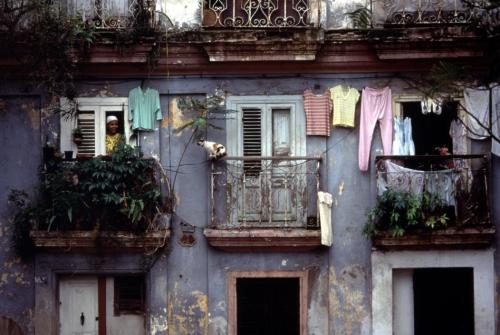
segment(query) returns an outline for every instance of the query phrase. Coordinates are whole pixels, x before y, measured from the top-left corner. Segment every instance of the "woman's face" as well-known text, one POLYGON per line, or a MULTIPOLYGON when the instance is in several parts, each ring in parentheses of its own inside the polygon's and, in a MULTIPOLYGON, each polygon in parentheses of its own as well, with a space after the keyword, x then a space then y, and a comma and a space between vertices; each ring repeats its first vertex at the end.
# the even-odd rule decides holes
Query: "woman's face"
POLYGON ((119 126, 118 121, 111 121, 107 123, 107 133, 111 135, 117 134, 119 126))

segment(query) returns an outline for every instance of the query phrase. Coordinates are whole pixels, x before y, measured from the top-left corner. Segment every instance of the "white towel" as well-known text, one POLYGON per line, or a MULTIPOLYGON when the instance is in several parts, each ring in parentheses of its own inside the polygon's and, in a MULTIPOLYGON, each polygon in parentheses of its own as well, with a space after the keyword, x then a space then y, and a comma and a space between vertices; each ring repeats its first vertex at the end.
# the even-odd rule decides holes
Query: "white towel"
POLYGON ((332 238, 331 215, 331 209, 333 201, 333 197, 330 193, 319 191, 318 194, 318 208, 319 216, 321 231, 321 244, 327 246, 332 246, 332 238))

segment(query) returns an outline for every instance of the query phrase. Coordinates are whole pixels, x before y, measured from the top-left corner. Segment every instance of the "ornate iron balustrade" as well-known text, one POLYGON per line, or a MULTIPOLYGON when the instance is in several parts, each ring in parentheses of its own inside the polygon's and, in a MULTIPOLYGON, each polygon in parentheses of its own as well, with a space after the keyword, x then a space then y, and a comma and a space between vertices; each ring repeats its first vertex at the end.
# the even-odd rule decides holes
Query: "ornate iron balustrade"
POLYGON ((379 196, 388 188, 399 191, 407 191, 416 195, 426 192, 437 195, 450 210, 452 216, 449 225, 460 226, 489 226, 491 223, 489 211, 487 185, 487 158, 482 155, 452 155, 446 156, 431 155, 427 156, 378 156, 376 160, 377 174, 377 187, 379 196))
POLYGON ((81 15, 83 20, 88 22, 97 29, 123 29, 138 25, 142 25, 146 27, 153 27, 155 8, 154 0, 68 0, 68 13, 72 15, 81 15))
POLYGON ((396 1, 392 0, 383 0, 384 9, 387 15, 386 24, 403 25, 438 24, 461 24, 470 22, 473 14, 473 12, 463 6, 462 1, 458 0, 400 0, 396 1))
POLYGON ((320 179, 319 171, 320 163, 320 158, 314 157, 271 157, 249 156, 247 157, 229 157, 224 160, 212 164, 211 183, 211 227, 221 228, 316 228, 316 200, 320 179))
POLYGON ((308 0, 205 0, 203 3, 203 26, 208 27, 234 27, 257 28, 282 27, 304 27, 310 25, 308 21, 311 14, 311 7, 308 0))

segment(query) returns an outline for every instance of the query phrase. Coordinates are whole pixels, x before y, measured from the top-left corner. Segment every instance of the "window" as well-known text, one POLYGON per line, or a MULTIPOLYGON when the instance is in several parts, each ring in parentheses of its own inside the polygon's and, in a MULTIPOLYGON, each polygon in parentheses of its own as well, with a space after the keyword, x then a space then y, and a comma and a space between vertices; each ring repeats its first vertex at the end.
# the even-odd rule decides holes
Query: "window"
POLYGON ((228 276, 229 335, 248 335, 252 334, 271 335, 300 335, 305 334, 307 315, 307 271, 260 271, 258 272, 231 272, 228 276))
POLYGON ((451 122, 459 116, 464 120, 463 113, 460 108, 460 101, 458 100, 442 103, 441 114, 431 113, 423 114, 421 104, 422 97, 417 95, 395 95, 393 105, 394 115, 398 117, 410 118, 412 125, 412 138, 415 145, 415 155, 439 154, 438 148, 444 147, 448 148, 449 154, 453 153, 453 149, 452 140, 449 134, 451 122))
MULTIPOLYGON (((118 118, 119 127, 118 132, 124 135, 127 144, 130 136, 130 128, 128 120, 128 98, 78 98, 76 101, 76 113, 71 117, 61 115, 61 141, 60 145, 61 151, 72 151, 80 157, 90 157, 98 155, 104 155, 106 152, 105 142, 106 136, 106 118, 112 114, 118 118), (81 140, 75 141, 74 131, 78 128, 81 133, 81 140)), ((61 105, 67 104, 67 101, 63 101, 61 105)))
POLYGON ((129 314, 141 314, 144 312, 145 300, 145 291, 144 276, 120 276, 114 278, 114 315, 129 314))
POLYGON ((405 334, 415 335, 424 334, 466 334, 485 335, 494 333, 495 325, 495 284, 493 250, 460 250, 372 252, 372 318, 373 334, 380 335, 405 334), (434 323, 432 312, 439 310, 440 323, 434 323), (433 326, 431 331, 427 326, 433 326))

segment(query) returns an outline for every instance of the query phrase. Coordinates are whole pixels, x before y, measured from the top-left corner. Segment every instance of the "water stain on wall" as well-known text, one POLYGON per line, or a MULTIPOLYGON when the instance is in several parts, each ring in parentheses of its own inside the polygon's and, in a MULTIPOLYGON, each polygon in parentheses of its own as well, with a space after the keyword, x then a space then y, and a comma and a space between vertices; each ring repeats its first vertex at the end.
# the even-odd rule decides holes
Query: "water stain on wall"
POLYGON ((168 313, 169 334, 173 335, 208 334, 208 299, 206 294, 196 290, 186 294, 180 291, 178 283, 174 285, 173 293, 170 294, 168 298, 168 313))
POLYGON ((329 284, 330 290, 329 294, 330 304, 330 319, 339 321, 334 323, 335 334, 341 335, 362 334, 366 334, 367 328, 369 324, 369 314, 366 309, 364 292, 361 289, 365 287, 366 275, 364 268, 360 265, 354 264, 346 267, 340 271, 340 275, 337 275, 336 269, 331 266, 329 284))

